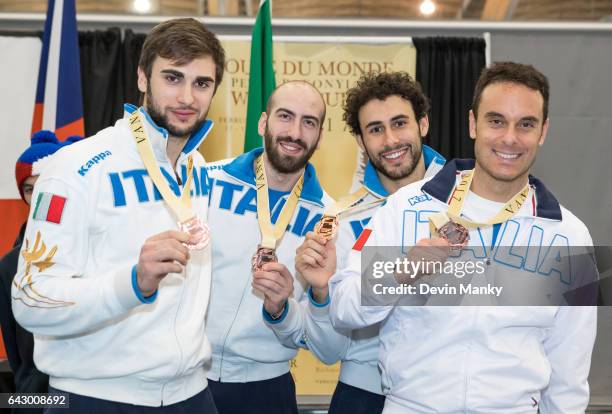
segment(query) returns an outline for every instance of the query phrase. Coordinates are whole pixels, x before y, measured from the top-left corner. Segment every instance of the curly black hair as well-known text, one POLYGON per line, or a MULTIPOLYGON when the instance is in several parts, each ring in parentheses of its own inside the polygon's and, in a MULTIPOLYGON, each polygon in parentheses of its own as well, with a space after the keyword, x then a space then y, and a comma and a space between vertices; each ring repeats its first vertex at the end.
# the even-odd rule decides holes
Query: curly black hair
POLYGON ((418 82, 414 81, 410 75, 405 72, 395 72, 391 73, 373 73, 364 75, 358 80, 356 85, 348 90, 344 107, 343 119, 349 127, 352 135, 361 135, 358 115, 361 108, 373 99, 385 100, 387 97, 397 95, 410 102, 416 117, 417 121, 426 116, 430 108, 429 101, 422 91, 418 82))

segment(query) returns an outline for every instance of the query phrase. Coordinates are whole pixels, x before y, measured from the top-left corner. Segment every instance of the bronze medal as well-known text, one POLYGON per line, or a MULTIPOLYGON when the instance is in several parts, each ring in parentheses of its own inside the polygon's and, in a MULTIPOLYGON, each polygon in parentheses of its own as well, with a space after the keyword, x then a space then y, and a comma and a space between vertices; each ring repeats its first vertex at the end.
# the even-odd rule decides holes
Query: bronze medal
POLYGON ((205 248, 209 243, 210 239, 210 235, 209 230, 207 225, 200 220, 198 216, 195 216, 190 219, 183 222, 178 223, 179 229, 190 234, 195 241, 192 243, 185 243, 184 245, 190 250, 201 250, 205 248))
POLYGON ((267 248, 258 245, 257 251, 252 257, 251 262, 252 270, 253 272, 257 271, 262 270, 262 266, 266 263, 271 262, 279 262, 275 252, 275 249, 267 248))
POLYGON ((322 236, 327 240, 329 240, 333 238, 336 232, 338 224, 338 220, 336 216, 324 215, 319 222, 315 225, 314 230, 315 233, 322 236))
POLYGON ((449 221, 441 227, 438 231, 439 236, 444 239, 447 240, 453 250, 460 250, 464 248, 467 244, 469 240, 469 232, 467 228, 460 224, 456 223, 452 221, 449 221))

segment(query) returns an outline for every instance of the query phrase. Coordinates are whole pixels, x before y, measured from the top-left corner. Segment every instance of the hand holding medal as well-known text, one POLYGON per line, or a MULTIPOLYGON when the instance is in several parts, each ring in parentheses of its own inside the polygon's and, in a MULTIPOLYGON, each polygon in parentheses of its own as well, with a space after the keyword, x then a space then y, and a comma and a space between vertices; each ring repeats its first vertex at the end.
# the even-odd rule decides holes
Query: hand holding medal
POLYGON ((295 265, 296 269, 314 289, 323 289, 327 288, 328 281, 332 277, 336 270, 336 248, 333 240, 327 240, 325 236, 312 232, 307 233, 304 241, 296 251, 295 265))
POLYGON ((184 244, 189 250, 202 250, 210 243, 210 234, 208 226, 200 220, 196 215, 184 222, 179 222, 178 225, 180 230, 190 234, 190 241, 184 244))
POLYGON ((274 263, 279 262, 274 249, 268 248, 258 245, 256 253, 253 256, 251 260, 251 267, 253 272, 261 271, 264 264, 269 263, 274 263))

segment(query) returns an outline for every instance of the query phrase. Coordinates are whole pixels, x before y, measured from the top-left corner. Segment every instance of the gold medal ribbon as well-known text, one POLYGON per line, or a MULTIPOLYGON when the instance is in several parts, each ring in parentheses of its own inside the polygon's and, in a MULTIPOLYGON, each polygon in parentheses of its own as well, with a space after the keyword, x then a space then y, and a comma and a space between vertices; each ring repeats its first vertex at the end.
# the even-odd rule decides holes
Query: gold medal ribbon
POLYGON ((177 197, 170 187, 167 180, 163 176, 154 155, 151 143, 145 131, 141 117, 140 110, 135 110, 131 115, 129 119, 132 134, 136 142, 138 151, 149 175, 154 184, 171 210, 176 214, 179 222, 184 222, 196 216, 192 210, 190 194, 190 187, 193 176, 193 159, 191 155, 188 156, 187 165, 187 179, 180 197, 177 197))
POLYGON ((276 243, 283 235, 292 217, 303 188, 304 174, 302 174, 297 182, 294 186, 275 224, 272 226, 270 214, 268 187, 265 169, 262 154, 255 159, 255 178, 257 194, 257 213, 259 225, 262 236, 261 247, 272 249, 276 249, 276 243))
POLYGON ((374 205, 384 202, 387 198, 378 198, 374 201, 364 204, 358 204, 369 192, 366 187, 363 186, 356 191, 340 199, 325 210, 324 217, 337 217, 352 211, 366 209, 374 205))
POLYGON ((494 217, 486 222, 479 223, 471 221, 461 217, 461 211, 469 190, 475 170, 471 170, 463 175, 459 183, 456 187, 449 201, 449 207, 446 213, 438 213, 431 215, 429 220, 430 230, 432 234, 436 234, 438 229, 451 220, 456 223, 461 225, 468 229, 484 228, 507 221, 515 215, 521 208, 528 196, 530 188, 529 184, 511 198, 494 217))

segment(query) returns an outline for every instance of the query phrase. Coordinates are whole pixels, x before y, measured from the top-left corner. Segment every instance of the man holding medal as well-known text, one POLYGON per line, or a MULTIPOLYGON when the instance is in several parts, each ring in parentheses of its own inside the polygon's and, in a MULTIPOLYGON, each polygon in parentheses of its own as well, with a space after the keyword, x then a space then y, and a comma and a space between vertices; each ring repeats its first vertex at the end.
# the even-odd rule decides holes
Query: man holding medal
POLYGON ((217 413, 207 382, 204 364, 210 357, 210 346, 205 335, 205 314, 210 293, 211 256, 206 224, 207 206, 204 160, 197 150, 213 124, 205 119, 224 70, 224 51, 216 36, 195 19, 184 18, 167 21, 154 27, 144 42, 138 70, 138 87, 144 94, 144 107, 125 106, 125 116, 113 126, 60 152, 36 183, 32 212, 25 235, 18 272, 12 287, 13 307, 17 321, 35 335, 35 361, 38 368, 50 376, 50 391, 68 393, 70 409, 50 409, 46 412, 112 412, 217 413))
POLYGON ((278 330, 278 334, 292 340, 298 346, 302 346, 301 337, 310 337, 309 349, 323 361, 329 363, 342 360, 339 382, 332 398, 329 413, 373 414, 381 412, 384 404, 378 361, 378 325, 352 331, 341 331, 346 335, 343 343, 330 342, 323 331, 318 328, 322 316, 329 316, 328 280, 336 272, 336 264, 332 258, 337 257, 339 270, 343 267, 350 250, 359 237, 364 226, 388 196, 407 184, 420 180, 425 176, 432 176, 442 168, 445 158, 421 142, 428 131, 428 117, 429 103, 419 86, 406 72, 376 73, 365 75, 348 91, 344 111, 344 118, 357 142, 368 158, 362 185, 358 190, 327 208, 323 218, 297 250, 296 267, 299 273, 311 285, 314 297, 318 299, 317 306, 303 306, 303 319, 304 323, 292 332, 278 330))
MULTIPOLYGON (((466 412, 511 413, 584 413, 589 400, 588 375, 596 327, 596 308, 557 306, 508 307, 474 306, 465 307, 361 306, 361 249, 370 246, 434 247, 428 251, 432 261, 444 261, 452 248, 469 257, 477 248, 487 252, 487 265, 504 266, 496 254, 500 246, 528 246, 533 234, 541 235, 540 245, 546 246, 564 236, 571 246, 591 246, 592 241, 584 224, 560 204, 538 179, 528 175, 539 148, 544 142, 548 128, 549 87, 547 78, 531 66, 506 62, 495 64, 482 72, 476 87, 470 119, 470 135, 475 141, 476 160, 453 160, 432 178, 408 185, 392 195, 371 220, 361 242, 353 246, 346 267, 330 280, 332 322, 340 329, 353 329, 380 323, 380 363, 386 400, 383 413, 443 413, 466 412)), ((411 283, 414 279, 403 279, 397 274, 398 283, 411 283)), ((544 277, 536 273, 530 277, 544 277)))
MULTIPOLYGON (((207 376, 220 414, 274 414, 297 413, 295 386, 289 370, 289 361, 296 356, 296 348, 280 342, 266 323, 289 327, 301 323, 296 301, 307 301, 306 283, 295 277, 294 260, 295 250, 320 219, 323 209, 331 200, 321 188, 313 166, 308 162, 320 143, 326 107, 321 94, 310 84, 300 81, 292 81, 279 86, 271 95, 259 122, 259 134, 264 137, 264 146, 242 155, 221 167, 211 168, 209 224, 214 241, 211 300, 207 321, 207 333, 212 345, 212 367, 207 376)), ((326 317, 330 341, 341 340, 326 317)))

